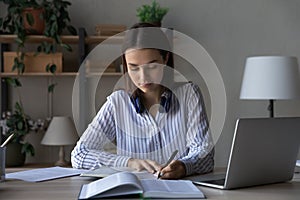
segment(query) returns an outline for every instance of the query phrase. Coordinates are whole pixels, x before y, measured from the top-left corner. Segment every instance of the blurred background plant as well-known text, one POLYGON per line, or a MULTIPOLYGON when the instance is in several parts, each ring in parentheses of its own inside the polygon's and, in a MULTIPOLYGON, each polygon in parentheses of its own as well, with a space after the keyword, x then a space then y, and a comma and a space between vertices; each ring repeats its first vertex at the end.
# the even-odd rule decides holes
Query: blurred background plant
POLYGON ((161 26, 161 23, 163 18, 167 13, 169 10, 169 8, 160 7, 160 4, 158 3, 154 0, 151 5, 142 5, 141 7, 137 8, 137 17, 139 18, 140 22, 145 22, 155 24, 159 26, 161 26))

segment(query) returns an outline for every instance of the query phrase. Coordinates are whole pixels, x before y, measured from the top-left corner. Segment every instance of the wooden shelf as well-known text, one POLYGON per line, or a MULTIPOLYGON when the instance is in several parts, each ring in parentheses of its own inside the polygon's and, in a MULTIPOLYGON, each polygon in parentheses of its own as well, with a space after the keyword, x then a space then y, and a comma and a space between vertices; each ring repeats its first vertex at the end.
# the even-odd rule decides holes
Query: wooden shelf
POLYGON ((120 72, 106 72, 102 73, 98 72, 93 72, 91 73, 87 73, 86 76, 90 77, 97 76, 101 76, 99 75, 104 76, 121 76, 124 74, 120 72))
MULTIPOLYGON (((48 77, 55 76, 49 73, 41 73, 34 72, 30 73, 25 73, 19 76, 22 77, 48 77)), ((99 75, 108 76, 120 76, 124 75, 120 72, 106 72, 104 73, 88 73, 85 75, 89 77, 94 76, 101 76, 99 75)), ((75 76, 79 75, 79 73, 77 72, 61 72, 63 73, 58 73, 54 75, 58 77, 75 76)), ((15 77, 18 75, 15 73, 11 73, 3 72, 5 73, 0 73, 0 77, 15 77)))
MULTIPOLYGON (((121 43, 123 39, 123 37, 119 36, 109 37, 111 36, 87 36, 85 39, 85 43, 88 44, 93 44, 100 43, 109 38, 110 38, 109 43, 121 43)), ((29 43, 39 43, 44 41, 51 42, 53 41, 53 39, 42 35, 28 35, 27 38, 26 42, 29 43)), ((79 36, 67 35, 63 35, 62 37, 61 35, 62 42, 72 44, 78 44, 79 38, 79 36)), ((16 35, 0 35, 0 43, 15 43, 15 41, 17 37, 16 35)))
POLYGON ((88 44, 95 44, 100 43, 108 39, 109 44, 121 44, 123 41, 123 37, 119 36, 87 36, 85 40, 85 43, 88 44))
MULTIPOLYGON (((53 76, 53 74, 44 72, 38 73, 40 72, 27 72, 29 73, 24 73, 19 77, 25 77, 42 76, 53 76)), ((54 74, 57 76, 75 76, 79 73, 73 72, 62 72, 64 73, 60 73, 54 74)), ((0 73, 0 77, 14 77, 19 76, 16 73, 4 72, 5 73, 0 73)))
MULTIPOLYGON (((42 35, 28 35, 27 37, 27 41, 25 42, 34 43, 39 43, 45 41, 49 42, 53 41, 53 39, 42 35)), ((0 35, 0 43, 15 43, 15 41, 17 37, 16 35, 0 35)), ((62 41, 65 43, 78 43, 79 38, 78 36, 66 35, 65 36, 61 36, 62 41)))

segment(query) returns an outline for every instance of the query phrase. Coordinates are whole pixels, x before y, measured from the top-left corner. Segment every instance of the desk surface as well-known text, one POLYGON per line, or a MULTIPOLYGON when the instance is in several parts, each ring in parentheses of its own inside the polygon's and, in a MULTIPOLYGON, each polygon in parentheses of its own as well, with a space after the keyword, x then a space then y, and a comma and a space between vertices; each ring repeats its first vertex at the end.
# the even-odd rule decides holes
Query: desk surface
MULTIPOLYGON (((7 180, 4 182, 0 183, 0 199, 11 200, 16 200, 23 199, 27 200, 42 199, 60 200, 67 199, 77 199, 78 194, 82 184, 88 183, 95 179, 84 177, 74 176, 76 177, 71 177, 36 183, 33 183, 16 180, 7 180)), ((282 199, 289 200, 298 200, 300 196, 300 174, 295 174, 294 179, 290 182, 275 184, 254 187, 232 190, 223 190, 215 189, 207 187, 199 187, 203 192, 206 195, 207 199, 229 199, 233 200, 237 199, 241 199, 245 200, 249 199, 262 200, 277 200, 275 199, 282 200, 282 199)), ((20 171, 15 169, 8 169, 7 172, 20 171)))

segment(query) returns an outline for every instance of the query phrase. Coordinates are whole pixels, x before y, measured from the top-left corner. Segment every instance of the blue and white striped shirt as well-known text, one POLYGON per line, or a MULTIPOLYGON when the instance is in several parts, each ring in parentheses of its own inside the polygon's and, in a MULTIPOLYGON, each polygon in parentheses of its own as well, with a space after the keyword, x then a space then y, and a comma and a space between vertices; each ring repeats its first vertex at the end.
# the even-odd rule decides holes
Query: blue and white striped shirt
POLYGON ((207 117, 200 89, 195 85, 191 83, 187 83, 172 90, 172 96, 170 99, 170 108, 168 112, 157 112, 155 118, 146 110, 141 113, 137 113, 128 93, 122 89, 111 94, 81 137, 71 154, 72 165, 76 168, 93 169, 103 166, 124 167, 130 158, 147 159, 154 160, 161 164, 165 163, 176 148, 179 152, 175 158, 185 163, 186 175, 197 173, 206 173, 213 170, 214 162, 213 158, 214 154, 212 138, 209 130, 207 117), (117 153, 115 154, 104 151, 104 145, 110 141, 116 145, 117 153))

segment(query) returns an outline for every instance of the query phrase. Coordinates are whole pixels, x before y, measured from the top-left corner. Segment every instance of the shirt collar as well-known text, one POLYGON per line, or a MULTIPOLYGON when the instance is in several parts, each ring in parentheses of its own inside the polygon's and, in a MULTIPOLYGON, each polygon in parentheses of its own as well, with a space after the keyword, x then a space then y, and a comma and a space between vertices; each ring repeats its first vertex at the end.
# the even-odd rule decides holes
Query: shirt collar
MULTIPOLYGON (((172 91, 168 89, 165 89, 161 96, 160 103, 159 111, 160 113, 169 112, 171 103, 172 95, 172 91)), ((131 94, 130 96, 131 102, 133 105, 137 113, 141 113, 145 112, 145 108, 142 102, 138 91, 134 94, 136 95, 131 94)))

